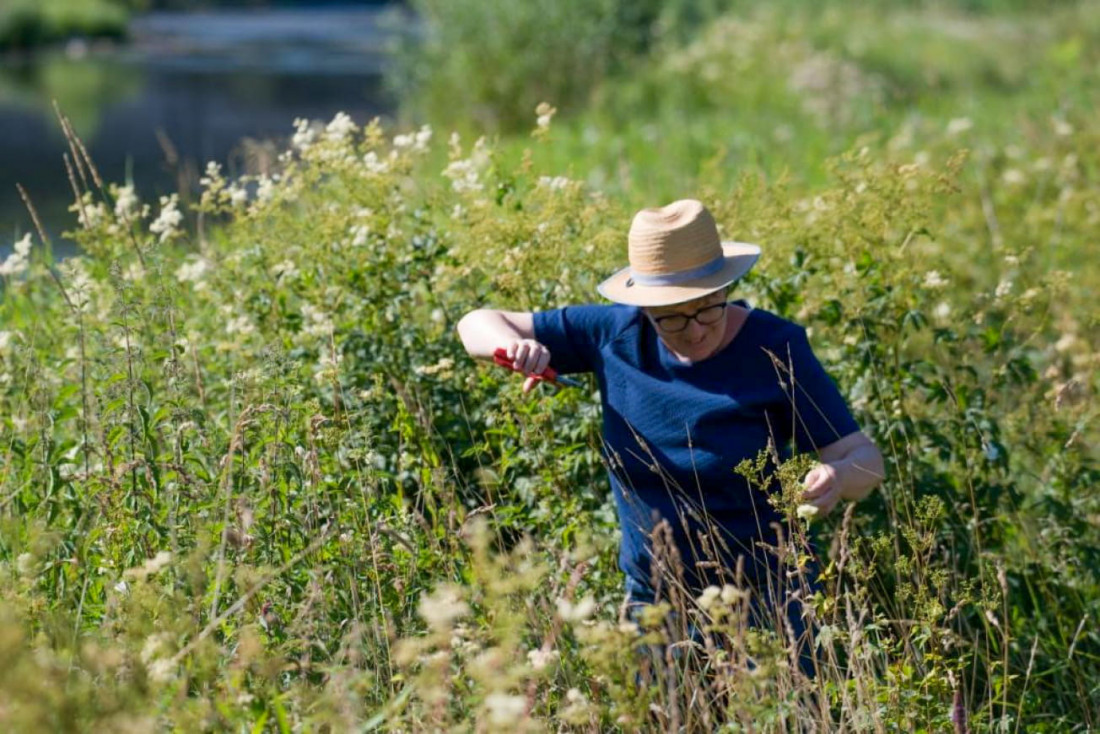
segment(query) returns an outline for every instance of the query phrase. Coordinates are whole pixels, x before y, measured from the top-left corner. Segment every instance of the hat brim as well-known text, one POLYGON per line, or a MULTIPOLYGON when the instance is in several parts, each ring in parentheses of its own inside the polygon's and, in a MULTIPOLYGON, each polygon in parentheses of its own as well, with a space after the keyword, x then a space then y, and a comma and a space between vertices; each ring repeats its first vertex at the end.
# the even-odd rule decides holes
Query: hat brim
POLYGON ((724 261, 723 267, 715 273, 677 285, 644 286, 634 283, 629 265, 597 285, 598 292, 606 298, 617 303, 638 306, 668 306, 693 300, 714 292, 740 279, 751 270, 760 255, 760 249, 757 245, 738 242, 722 242, 724 261))

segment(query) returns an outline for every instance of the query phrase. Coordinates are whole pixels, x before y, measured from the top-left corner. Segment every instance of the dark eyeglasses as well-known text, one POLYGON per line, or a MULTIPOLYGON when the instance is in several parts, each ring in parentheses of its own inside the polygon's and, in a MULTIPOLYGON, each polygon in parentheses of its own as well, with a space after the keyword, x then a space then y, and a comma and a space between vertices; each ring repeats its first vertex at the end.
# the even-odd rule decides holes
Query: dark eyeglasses
POLYGON ((685 330, 693 319, 702 325, 711 325, 719 321, 727 305, 726 301, 699 309, 690 314, 677 314, 651 318, 658 329, 666 333, 675 333, 685 330))

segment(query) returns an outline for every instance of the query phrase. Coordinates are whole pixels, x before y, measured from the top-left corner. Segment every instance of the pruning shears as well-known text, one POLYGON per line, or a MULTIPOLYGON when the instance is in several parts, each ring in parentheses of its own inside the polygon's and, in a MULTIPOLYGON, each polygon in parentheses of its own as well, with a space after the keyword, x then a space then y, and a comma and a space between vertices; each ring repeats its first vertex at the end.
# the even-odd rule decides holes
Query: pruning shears
MULTIPOLYGON (((558 386, 566 386, 578 388, 583 388, 582 384, 576 380, 566 377, 560 376, 553 368, 547 367, 544 371, 539 374, 530 374, 529 376, 539 381, 543 381, 558 386)), ((513 360, 508 358, 507 351, 503 348, 497 348, 494 353, 494 362, 499 365, 513 371, 522 372, 522 370, 517 368, 514 364, 513 360)))

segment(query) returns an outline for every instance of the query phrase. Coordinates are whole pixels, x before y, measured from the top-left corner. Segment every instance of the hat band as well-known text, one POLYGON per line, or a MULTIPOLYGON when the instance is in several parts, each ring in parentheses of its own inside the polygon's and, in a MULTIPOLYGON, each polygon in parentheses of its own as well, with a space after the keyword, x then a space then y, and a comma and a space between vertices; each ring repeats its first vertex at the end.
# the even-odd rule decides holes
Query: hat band
POLYGON ((665 274, 639 274, 631 268, 631 277, 634 284, 642 286, 664 286, 677 285, 687 281, 711 275, 720 271, 725 263, 725 256, 721 254, 713 260, 703 265, 693 269, 665 274))

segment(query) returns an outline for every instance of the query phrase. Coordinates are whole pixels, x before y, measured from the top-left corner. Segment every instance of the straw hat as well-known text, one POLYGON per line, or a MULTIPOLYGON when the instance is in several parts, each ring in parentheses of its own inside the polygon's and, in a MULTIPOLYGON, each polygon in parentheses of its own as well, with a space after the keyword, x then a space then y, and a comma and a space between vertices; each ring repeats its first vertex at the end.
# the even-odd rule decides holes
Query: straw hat
POLYGON ((649 208, 639 211, 634 217, 628 237, 628 255, 630 265, 617 272, 598 286, 600 294, 612 301, 635 306, 664 306, 690 301, 718 290, 744 276, 754 265, 760 254, 760 248, 753 244, 721 241, 713 217, 700 201, 681 200, 660 208, 649 208))

